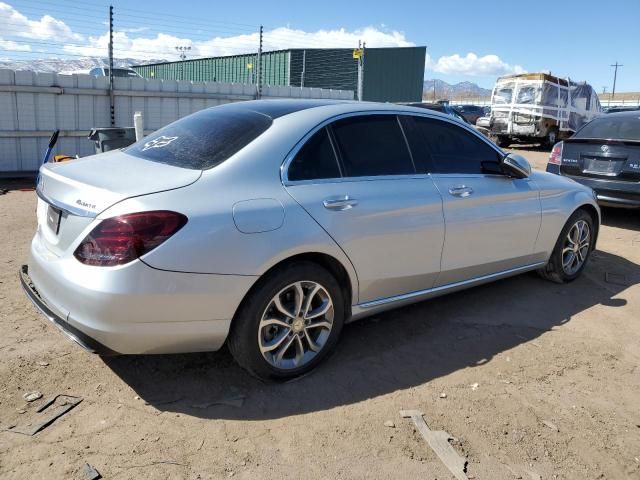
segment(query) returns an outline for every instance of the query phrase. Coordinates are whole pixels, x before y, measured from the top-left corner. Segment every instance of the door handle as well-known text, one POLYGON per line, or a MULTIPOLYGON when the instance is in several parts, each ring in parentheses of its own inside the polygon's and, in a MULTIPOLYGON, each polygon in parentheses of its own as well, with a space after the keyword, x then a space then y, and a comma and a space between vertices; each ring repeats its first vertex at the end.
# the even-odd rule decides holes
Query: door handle
POLYGON ((473 192, 472 188, 465 185, 457 185, 449 188, 449 194, 453 196, 462 197, 466 197, 470 196, 473 192))
POLYGON ((348 196, 340 197, 342 198, 325 199, 323 202, 324 207, 328 209, 333 210, 341 211, 350 209, 358 205, 358 201, 348 196))

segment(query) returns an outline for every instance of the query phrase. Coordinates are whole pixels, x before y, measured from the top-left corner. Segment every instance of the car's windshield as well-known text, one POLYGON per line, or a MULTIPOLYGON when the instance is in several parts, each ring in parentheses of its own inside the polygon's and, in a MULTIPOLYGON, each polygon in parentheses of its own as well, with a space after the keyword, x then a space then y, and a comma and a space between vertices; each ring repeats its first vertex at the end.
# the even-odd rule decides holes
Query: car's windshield
POLYGON ((630 115, 614 116, 614 114, 610 114, 606 116, 599 117, 588 123, 575 134, 573 138, 585 138, 614 139, 640 141, 640 111, 637 115, 630 115))
POLYGON ((509 104, 512 102, 513 90, 513 84, 510 83, 506 84, 498 85, 495 90, 493 98, 493 104, 509 104))
POLYGON ((202 110, 170 124, 125 149, 125 153, 149 160, 178 167, 201 170, 215 167, 226 160, 246 146, 269 128, 273 120, 268 116, 254 111, 236 108, 230 105, 202 110))
POLYGON ((519 104, 532 104, 540 102, 540 88, 536 86, 521 86, 518 91, 516 103, 519 104))

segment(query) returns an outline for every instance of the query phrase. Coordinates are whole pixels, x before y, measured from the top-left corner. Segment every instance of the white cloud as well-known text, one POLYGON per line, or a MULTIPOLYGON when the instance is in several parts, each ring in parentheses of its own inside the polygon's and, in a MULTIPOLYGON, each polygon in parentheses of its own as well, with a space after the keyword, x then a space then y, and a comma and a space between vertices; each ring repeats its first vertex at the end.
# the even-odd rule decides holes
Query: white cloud
POLYGON ((519 65, 511 65, 503 61, 497 55, 491 54, 480 57, 474 53, 470 52, 463 57, 458 54, 454 54, 449 56, 442 56, 435 62, 427 55, 427 68, 438 73, 473 76, 502 75, 514 73, 525 73, 524 68, 519 65))
POLYGON ((38 40, 68 40, 81 41, 83 36, 73 32, 64 22, 49 15, 44 15, 38 20, 30 20, 24 15, 6 3, 0 2, 0 26, 2 26, 2 33, 6 36, 14 36, 38 40))
MULTIPOLYGON (((185 36, 178 36, 160 33, 152 37, 130 35, 135 32, 121 30, 114 33, 114 49, 116 56, 143 59, 179 59, 175 47, 179 45, 191 47, 189 57, 199 57, 233 55, 247 53, 254 53, 258 50, 259 37, 257 32, 225 37, 218 36, 203 40, 193 40, 185 36)), ((284 27, 263 32, 263 47, 264 51, 293 48, 352 48, 357 46, 360 39, 370 47, 414 46, 406 39, 403 33, 395 31, 385 32, 372 27, 349 31, 344 29, 322 30, 311 32, 284 27)), ((89 37, 84 46, 70 44, 64 45, 64 51, 68 53, 91 56, 105 56, 109 39, 106 33, 100 36, 89 37)))
POLYGON ((0 37, 0 49, 7 50, 25 52, 31 51, 31 46, 27 44, 22 43, 18 43, 10 40, 4 40, 0 37))
MULTIPOLYGON (((258 32, 252 32, 230 36, 213 36, 208 38, 200 31, 194 32, 195 39, 187 32, 181 35, 162 33, 150 34, 146 25, 134 28, 116 28, 114 35, 114 52, 117 57, 137 58, 141 60, 160 59, 175 60, 179 58, 176 46, 191 46, 189 57, 221 56, 257 52, 259 40, 258 32)), ((104 33, 86 37, 75 32, 64 22, 49 15, 44 15, 38 20, 31 20, 9 4, 0 1, 0 28, 4 37, 22 38, 34 40, 33 50, 45 50, 50 51, 58 48, 55 44, 60 44, 60 53, 89 56, 107 56, 108 36, 106 26, 103 21, 101 27, 104 33), (37 41, 49 41, 52 47, 38 48, 37 41)), ((308 32, 288 26, 264 31, 263 46, 264 51, 294 48, 355 48, 359 41, 364 41, 368 47, 393 47, 412 46, 415 44, 406 39, 404 33, 386 29, 383 24, 382 29, 371 26, 353 30, 337 29, 308 32)), ((29 45, 20 45, 11 40, 3 40, 0 48, 25 51, 29 45)))

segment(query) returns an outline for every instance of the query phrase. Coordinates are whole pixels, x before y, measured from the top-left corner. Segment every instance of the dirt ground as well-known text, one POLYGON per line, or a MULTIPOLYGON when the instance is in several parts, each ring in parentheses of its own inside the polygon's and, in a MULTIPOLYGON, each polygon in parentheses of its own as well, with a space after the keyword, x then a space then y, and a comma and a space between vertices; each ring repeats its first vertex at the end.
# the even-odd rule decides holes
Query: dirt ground
MULTIPOLYGON (((90 463, 107 479, 310 478, 453 478, 409 422, 399 416, 400 409, 419 409, 432 430, 443 430, 455 437, 454 447, 468 458, 467 475, 477 479, 640 479, 640 212, 605 210, 598 248, 582 277, 571 285, 557 285, 527 274, 391 312, 347 326, 335 355, 314 373, 297 381, 279 385, 261 383, 237 368, 227 351, 203 354, 102 358, 84 352, 38 314, 20 289, 17 268, 27 260, 28 245, 34 230, 35 193, 13 190, 0 199, 0 479, 81 479, 83 464, 90 463), (82 403, 33 437, 10 431, 40 421, 36 410, 47 398, 59 393, 83 397, 82 403), (22 394, 37 390, 45 397, 28 404, 22 394)), ((549 153, 526 148, 519 150, 542 169, 549 153)))

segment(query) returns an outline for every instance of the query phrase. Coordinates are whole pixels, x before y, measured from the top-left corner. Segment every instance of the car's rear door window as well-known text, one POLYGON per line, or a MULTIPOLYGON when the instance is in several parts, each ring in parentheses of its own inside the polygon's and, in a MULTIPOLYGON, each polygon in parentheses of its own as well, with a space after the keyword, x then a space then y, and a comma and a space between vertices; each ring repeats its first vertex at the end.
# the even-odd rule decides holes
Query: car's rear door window
POLYGON ((287 178, 291 181, 295 181, 338 178, 341 176, 339 165, 326 128, 322 128, 309 139, 299 151, 289 165, 287 178))
POLYGON ((354 177, 415 174, 415 170, 412 159, 396 115, 384 115, 365 115, 346 118, 332 123, 331 127, 343 168, 343 176, 348 177, 354 177))
POLYGON ((148 160, 184 168, 202 170, 212 168, 226 160, 246 146, 267 130, 272 125, 272 119, 268 116, 254 111, 236 108, 232 104, 200 111, 169 124, 125 149, 126 153, 148 160))
MULTIPOLYGON (((493 148, 479 137, 452 123, 441 120, 415 116, 411 116, 406 120, 412 123, 413 127, 410 131, 409 139, 414 158, 428 166, 430 173, 452 173, 475 174, 487 173, 488 164, 483 166, 483 162, 499 162, 502 156, 493 148)), ((495 167, 491 170, 495 172, 495 167)))

